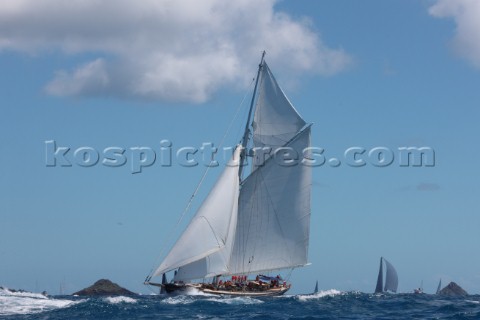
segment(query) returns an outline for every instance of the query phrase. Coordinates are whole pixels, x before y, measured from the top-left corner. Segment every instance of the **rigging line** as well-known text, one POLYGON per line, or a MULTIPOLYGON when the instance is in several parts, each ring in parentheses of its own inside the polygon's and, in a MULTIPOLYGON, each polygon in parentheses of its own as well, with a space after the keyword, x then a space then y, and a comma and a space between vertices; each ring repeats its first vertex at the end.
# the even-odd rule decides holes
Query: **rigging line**
MULTIPOLYGON (((147 278, 152 276, 154 271, 155 267, 159 265, 158 260, 159 262, 160 258, 164 254, 167 245, 173 236, 174 233, 189 210, 192 204, 194 199, 206 177, 208 172, 211 167, 207 165, 207 167, 203 174, 192 195, 191 195, 185 208, 178 220, 176 224, 170 231, 164 241, 162 241, 163 244, 161 248, 160 252, 155 260, 154 266, 152 268, 147 278)), ((243 98, 237 108, 236 112, 219 144, 219 147, 222 146, 234 122, 238 116, 240 110, 246 98, 250 91, 250 88, 255 80, 255 77, 250 83, 245 92, 243 98)))
POLYGON ((294 266, 293 269, 292 267, 285 278, 286 282, 287 280, 288 282, 294 269, 294 266))
POLYGON ((237 118, 241 109, 241 107, 250 91, 250 87, 251 87, 255 80, 255 78, 254 77, 247 88, 246 92, 237 108, 236 112, 227 129, 219 144, 219 148, 222 146, 233 124, 237 118))
MULTIPOLYGON (((251 132, 250 128, 254 124, 249 122, 251 118, 258 86, 258 82, 261 74, 262 68, 265 66, 264 59, 266 52, 267 51, 263 51, 260 63, 258 69, 254 88, 249 110, 247 121, 245 127, 245 131, 243 136, 241 146, 242 144, 243 149, 246 149, 251 132)), ((240 180, 242 180, 243 168, 244 163, 248 157, 246 150, 241 153, 240 161, 239 176, 240 180)))
POLYGON ((207 218, 204 216, 200 217, 203 218, 206 222, 210 228, 212 232, 219 247, 224 246, 225 246, 225 244, 223 240, 221 241, 222 243, 221 245, 220 242, 216 234, 214 229, 207 218))

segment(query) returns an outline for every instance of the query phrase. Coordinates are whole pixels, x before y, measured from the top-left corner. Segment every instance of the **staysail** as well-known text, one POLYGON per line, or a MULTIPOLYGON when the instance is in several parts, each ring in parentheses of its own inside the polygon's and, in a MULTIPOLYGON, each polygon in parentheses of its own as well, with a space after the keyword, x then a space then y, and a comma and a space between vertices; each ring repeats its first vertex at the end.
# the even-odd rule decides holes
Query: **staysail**
POLYGON ((237 216, 238 206, 239 179, 238 174, 238 161, 241 148, 236 148, 235 153, 212 189, 185 230, 153 275, 157 276, 174 269, 182 267, 190 269, 190 273, 181 271, 178 276, 182 274, 185 279, 201 278, 207 273, 220 273, 228 269, 228 259, 232 247, 237 216), (217 257, 212 257, 212 264, 203 259, 218 252, 217 257), (195 274, 191 273, 195 270, 195 274))
POLYGON ((379 293, 383 292, 383 259, 381 256, 380 260, 380 264, 379 271, 377 279, 377 285, 376 283, 375 293, 379 293))

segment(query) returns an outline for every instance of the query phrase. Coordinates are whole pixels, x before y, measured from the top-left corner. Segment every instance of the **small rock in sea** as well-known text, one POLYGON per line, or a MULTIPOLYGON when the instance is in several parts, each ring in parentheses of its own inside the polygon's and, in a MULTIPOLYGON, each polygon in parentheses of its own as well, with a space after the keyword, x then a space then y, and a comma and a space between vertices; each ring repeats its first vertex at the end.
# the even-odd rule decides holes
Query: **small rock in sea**
POLYGON ((438 294, 440 295, 453 296, 464 296, 468 295, 468 293, 458 285, 454 282, 450 282, 447 286, 440 290, 438 294))
POLYGON ((122 295, 131 296, 136 294, 124 288, 123 288, 107 279, 101 279, 96 282, 91 286, 74 293, 72 295, 85 296, 118 296, 122 295))

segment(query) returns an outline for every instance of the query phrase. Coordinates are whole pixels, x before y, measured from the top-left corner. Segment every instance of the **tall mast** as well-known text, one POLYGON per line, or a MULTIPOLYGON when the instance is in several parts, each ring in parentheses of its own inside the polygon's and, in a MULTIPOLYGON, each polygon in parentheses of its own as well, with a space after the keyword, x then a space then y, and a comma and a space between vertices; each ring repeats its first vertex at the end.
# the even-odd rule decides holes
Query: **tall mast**
POLYGON ((240 164, 239 173, 240 181, 242 175, 243 169, 247 155, 247 151, 246 149, 249 137, 250 131, 250 121, 254 104, 256 93, 260 75, 261 70, 263 66, 264 58, 266 53, 264 50, 262 53, 261 61, 259 65, 256 80, 254 89, 252 97, 249 111, 244 134, 242 140, 242 150, 240 158, 240 164))

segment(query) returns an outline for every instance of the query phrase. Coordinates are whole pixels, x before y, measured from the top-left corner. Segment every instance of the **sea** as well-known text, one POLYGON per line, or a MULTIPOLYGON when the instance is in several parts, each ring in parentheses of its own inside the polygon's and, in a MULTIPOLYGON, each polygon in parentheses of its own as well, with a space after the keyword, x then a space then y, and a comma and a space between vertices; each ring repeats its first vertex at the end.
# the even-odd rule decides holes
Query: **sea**
POLYGON ((215 296, 192 291, 184 295, 171 296, 153 295, 105 297, 45 296, 36 293, 20 292, 12 292, 7 289, 0 289, 0 319, 30 319, 41 320, 74 319, 216 319, 381 319, 480 319, 480 295, 473 295, 462 297, 448 297, 426 294, 375 294, 356 292, 344 292, 332 289, 309 295, 286 295, 279 297, 254 298, 244 297, 215 296))

